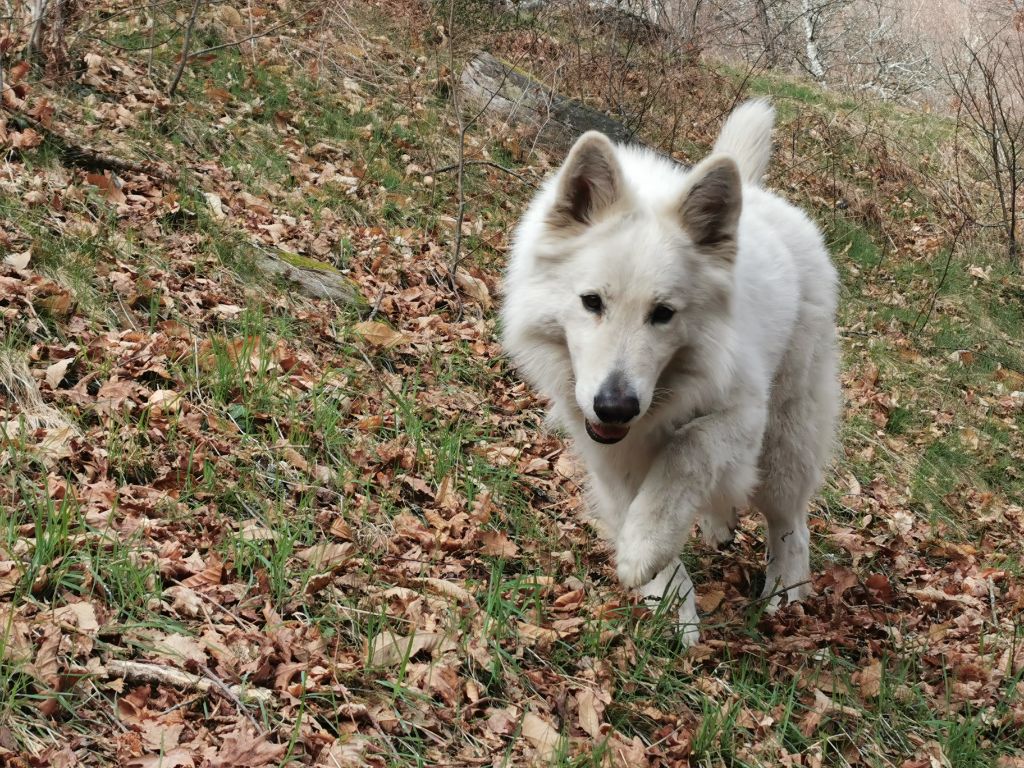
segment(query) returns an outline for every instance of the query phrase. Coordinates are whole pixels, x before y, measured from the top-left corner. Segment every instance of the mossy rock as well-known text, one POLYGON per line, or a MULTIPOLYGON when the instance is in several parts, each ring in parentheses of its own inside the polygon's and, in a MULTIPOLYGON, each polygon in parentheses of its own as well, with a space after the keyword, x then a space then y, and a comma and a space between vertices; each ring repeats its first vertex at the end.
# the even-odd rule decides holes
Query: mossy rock
POLYGON ((313 298, 326 299, 345 305, 360 303, 362 299, 356 283, 331 264, 287 251, 270 251, 261 249, 255 255, 255 265, 266 274, 283 279, 304 294, 313 298))

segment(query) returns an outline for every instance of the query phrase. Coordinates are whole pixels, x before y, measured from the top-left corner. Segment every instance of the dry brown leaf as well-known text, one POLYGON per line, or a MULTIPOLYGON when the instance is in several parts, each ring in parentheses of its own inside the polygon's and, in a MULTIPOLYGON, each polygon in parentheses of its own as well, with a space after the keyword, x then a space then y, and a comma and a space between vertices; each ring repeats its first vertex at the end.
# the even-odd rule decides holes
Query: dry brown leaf
POLYGON ((287 750, 287 744, 277 744, 269 742, 270 734, 255 734, 250 726, 243 721, 243 725, 228 734, 217 752, 206 765, 210 768, 267 768, 278 765, 287 750))
POLYGON ((157 412, 174 413, 180 411, 182 399, 180 394, 170 389, 158 389, 153 392, 147 400, 147 406, 157 412))
POLYGON ((605 703, 599 699, 594 689, 584 689, 576 694, 579 724, 582 730, 595 739, 600 738, 600 727, 605 703))
POLYGON ((698 592, 695 598, 696 603, 701 612, 706 613, 710 613, 717 609, 725 597, 725 592, 720 589, 712 589, 702 592, 698 592))
POLYGON ((463 587, 451 581, 437 578, 423 578, 418 581, 432 591, 438 594, 455 599, 460 602, 468 604, 475 604, 474 596, 467 590, 463 587))
POLYGON ((487 726, 489 730, 498 735, 510 735, 515 732, 518 722, 518 712, 515 707, 508 707, 506 708, 489 708, 487 711, 488 716, 487 721, 487 726))
POLYGON ((983 607, 984 603, 979 599, 967 594, 948 594, 942 590, 934 587, 926 587, 922 588, 908 588, 907 593, 915 597, 922 602, 933 603, 951 602, 973 607, 978 608, 983 607))
POLYGON ((154 644, 154 650, 157 656, 179 663, 186 662, 194 662, 200 665, 205 665, 207 661, 206 651, 200 643, 191 637, 176 633, 169 633, 158 637, 154 644))
POLYGON ((408 341, 407 337, 402 333, 381 322, 373 321, 365 321, 357 324, 353 327, 356 332, 372 345, 383 348, 390 348, 408 341))
POLYGON ((303 472, 309 472, 309 463, 299 452, 290 446, 287 446, 283 448, 282 452, 286 460, 295 468, 303 472))
POLYGON ((199 615, 204 605, 203 601, 200 597, 193 589, 180 585, 175 585, 164 590, 163 595, 172 599, 171 610, 181 616, 195 617, 199 615))
POLYGON ((54 363, 46 368, 45 378, 52 389, 57 389, 66 374, 67 370, 74 362, 74 358, 65 358, 54 363))
POLYGON ((354 544, 350 542, 343 542, 339 543, 322 543, 302 550, 296 553, 298 557, 316 568, 327 567, 334 567, 346 562, 351 558, 354 544))
POLYGON ((12 593, 15 589, 22 576, 22 571, 15 561, 6 560, 0 562, 0 597, 12 593))
POLYGON ((223 578, 223 563, 215 555, 211 555, 207 563, 205 568, 201 571, 192 575, 181 581, 181 585, 190 589, 197 589, 208 586, 217 585, 221 583, 223 578))
POLYGON ((646 751, 643 743, 639 736, 633 736, 631 740, 627 742, 622 734, 613 731, 608 738, 608 750, 612 758, 612 765, 616 768, 648 768, 651 764, 646 755, 646 751))
POLYGON ((168 718, 145 720, 140 725, 140 730, 143 741, 149 749, 162 752, 173 751, 179 744, 180 737, 184 727, 184 723, 179 721, 172 721, 168 718))
POLYGON ((94 634, 100 629, 93 604, 86 602, 78 602, 66 605, 56 609, 53 613, 54 619, 63 626, 76 629, 87 634, 94 634))
POLYGON ((456 644, 443 633, 435 632, 417 632, 410 636, 403 636, 390 632, 384 632, 375 637, 368 650, 367 663, 382 666, 388 666, 400 663, 404 660, 410 658, 423 651, 433 652, 437 651, 442 652, 456 648, 456 644))
POLYGON ((510 558, 516 557, 519 551, 517 546, 503 533, 499 531, 489 530, 480 533, 481 545, 481 552, 484 554, 497 557, 510 558))
POLYGON ((882 668, 880 660, 874 659, 864 668, 859 673, 859 684, 861 695, 865 698, 873 698, 878 696, 881 690, 882 668))
POLYGON ((559 732, 547 721, 530 710, 524 715, 521 727, 521 732, 523 736, 535 749, 539 758, 549 762, 554 756, 560 740, 559 732))
POLYGON ((485 282, 459 269, 455 275, 455 281, 459 288, 469 297, 474 300, 487 312, 491 309, 492 303, 489 290, 485 282))
POLYGON ((519 633, 520 639, 531 644, 548 644, 559 638, 559 633, 554 629, 535 625, 528 622, 518 621, 516 622, 519 633))
POLYGON ((154 748, 159 754, 138 757, 128 760, 125 764, 126 768, 194 768, 195 763, 190 750, 182 748, 165 749, 161 748, 154 748))
POLYGON ((369 737, 358 734, 344 734, 320 754, 315 764, 315 768, 363 768, 372 764, 367 760, 366 753, 372 749, 373 743, 369 737))
POLYGON ((58 666, 57 653, 62 635, 59 629, 53 625, 46 625, 42 640, 38 642, 33 662, 25 667, 27 672, 48 687, 55 687, 58 682, 58 666))
POLYGON ((31 249, 30 249, 20 253, 13 253, 5 256, 4 263, 9 265, 19 270, 27 269, 31 258, 31 249))

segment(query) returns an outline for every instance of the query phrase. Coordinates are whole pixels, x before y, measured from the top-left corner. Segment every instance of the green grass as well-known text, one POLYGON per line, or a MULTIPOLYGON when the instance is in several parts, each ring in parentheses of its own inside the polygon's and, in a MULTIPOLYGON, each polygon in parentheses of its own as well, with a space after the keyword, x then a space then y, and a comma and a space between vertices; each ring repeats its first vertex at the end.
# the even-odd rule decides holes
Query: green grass
MULTIPOLYGON (((953 663, 927 647, 929 627, 955 623, 949 605, 910 623, 920 572, 898 575, 899 605, 874 605, 856 587, 834 606, 827 594, 807 608, 807 647, 784 650, 792 628, 774 625, 755 596, 764 535, 752 522, 734 549, 719 554, 694 543, 683 556, 700 590, 728 590, 728 599, 704 621, 709 651, 688 656, 672 633, 668 611, 646 615, 623 595, 593 530, 573 522, 569 495, 551 469, 528 475, 494 449, 547 444, 536 408, 509 393, 508 367, 475 349, 466 328, 485 341, 494 324, 471 306, 456 320, 442 270, 423 271, 420 262, 450 250, 455 174, 439 174, 430 188, 406 165, 445 166, 453 150, 448 104, 430 92, 409 109, 409 92, 366 87, 359 107, 326 81, 284 65, 253 68, 248 57, 229 48, 187 73, 176 108, 146 115, 128 137, 166 159, 215 160, 228 181, 220 192, 264 196, 273 215, 336 237, 325 260, 400 292, 440 290, 443 298, 415 315, 381 302, 376 319, 412 332, 419 317, 426 322, 414 348, 375 349, 351 330, 372 305, 326 310, 259 276, 250 241, 262 231, 236 214, 218 222, 203 197, 198 174, 184 169, 177 213, 159 214, 149 235, 88 188, 61 215, 96 224, 89 234, 67 237, 50 211, 0 195, 0 214, 32 240, 34 267, 72 293, 85 329, 40 303, 38 325, 17 317, 2 345, 43 375, 49 347, 80 342, 74 376, 90 378, 93 393, 116 372, 151 391, 170 387, 183 398, 175 412, 144 404, 109 415, 63 392, 46 394, 87 436, 88 458, 45 463, 28 431, 1 436, 0 560, 14 559, 20 570, 10 602, 37 616, 83 598, 100 605, 104 626, 95 646, 104 658, 150 658, 154 631, 201 636, 208 623, 241 631, 251 665, 238 678, 270 687, 275 663, 305 664, 266 712, 252 711, 287 751, 281 765, 306 760, 305 727, 348 736, 354 719, 338 712, 354 703, 367 706, 371 734, 389 766, 460 764, 462 746, 515 766, 523 759, 522 716, 528 708, 543 712, 560 736, 551 765, 604 766, 634 737, 654 749, 685 733, 692 765, 765 767, 802 753, 825 765, 899 766, 933 742, 953 766, 982 766, 1021 749, 1012 724, 1021 673, 1007 675, 991 705, 973 707, 957 701, 953 663), (385 665, 367 653, 379 637, 427 630, 450 635, 456 650, 436 655, 426 650, 385 665), (126 331, 155 339, 172 322, 188 330, 188 344, 159 346, 158 371, 135 375, 146 344, 124 350, 88 334, 126 331), (172 612, 168 590, 214 560, 223 564, 223 582, 203 598, 196 616, 172 612), (306 183, 303 163, 319 141, 333 146, 339 175, 359 171, 359 186, 306 183), (602 738, 581 737, 572 696, 587 686, 609 692, 602 738), (460 527, 505 534, 518 550, 512 557, 484 554, 478 540, 458 541, 460 527), (100 474, 114 486, 109 529, 83 490, 100 474), (456 694, 423 689, 423 667, 457 666, 456 694), (310 546, 351 543, 351 562, 323 565, 299 555, 310 546), (127 306, 106 277, 129 264, 139 298, 127 306), (513 731, 495 737, 480 723, 502 708, 516 708, 513 731), (858 675, 876 657, 884 669, 877 695, 861 696, 858 675), (422 586, 428 576, 461 586, 471 597, 451 599, 422 586), (816 688, 837 705, 811 730, 816 688), (530 633, 581 617, 563 636, 530 633), (582 589, 580 604, 563 612, 555 600, 582 589), (447 509, 431 498, 447 486, 458 500, 447 509), (60 496, 45 491, 48 477, 77 490, 60 496), (485 493, 490 497, 488 520, 470 520, 485 493), (159 499, 133 497, 132 488, 163 491, 159 499), (437 316, 456 328, 449 333, 428 325, 437 316)), ((891 572, 898 557, 940 542, 972 542, 984 564, 1020 578, 1019 551, 982 550, 997 525, 979 522, 967 503, 970 493, 992 493, 998 504, 1024 496, 1019 464, 1021 415, 993 411, 1000 368, 1022 372, 1020 279, 983 241, 964 247, 943 280, 946 253, 895 252, 878 229, 850 212, 823 210, 820 221, 843 278, 844 366, 855 380, 836 464, 812 516, 881 543, 854 568, 859 580, 891 572), (888 536, 892 511, 909 512, 924 539, 897 547, 888 536), (869 393, 856 388, 872 365, 880 372, 869 393), (967 264, 991 268, 988 280, 971 277, 967 264)), ((48 721, 33 712, 43 697, 25 659, 10 653, 14 624, 0 621, 0 716, 24 748, 98 728, 111 733, 117 695, 85 681, 60 693, 61 717, 48 721)), ((464 263, 497 277, 508 232, 532 189, 491 168, 471 166, 464 176, 472 228, 463 241, 464 263)), ((790 77, 758 76, 749 91, 773 95, 784 125, 799 115, 862 107, 790 77)), ((871 159, 851 137, 838 135, 823 159, 802 135, 796 149, 821 178, 871 159)), ((930 213, 923 190, 878 203, 893 232, 930 213)), ((979 657, 985 661, 1019 640, 1020 622, 986 617, 979 657)), ((948 137, 940 119, 909 119, 899 135, 930 153, 948 137)), ((191 720, 230 716, 234 706, 208 694, 173 699, 191 720)), ((853 566, 850 553, 824 534, 813 541, 815 572, 853 566)), ((501 139, 479 127, 468 147, 509 168, 518 163, 501 139)), ((929 577, 941 578, 969 565, 924 552, 929 577)), ((55 168, 57 156, 47 150, 26 155, 25 173, 55 168)), ((426 48, 412 64, 436 73, 443 54, 426 48)), ((523 30, 537 20, 501 16, 498 26, 523 30)), ((225 39, 207 28, 196 45, 216 45, 225 39)), ((146 34, 124 31, 121 44, 143 43, 146 34)), ((173 67, 170 50, 157 55, 158 71, 173 67)), ((307 265, 315 254, 295 251, 296 262, 307 265)), ((901 117, 879 106, 878 121, 901 117)))

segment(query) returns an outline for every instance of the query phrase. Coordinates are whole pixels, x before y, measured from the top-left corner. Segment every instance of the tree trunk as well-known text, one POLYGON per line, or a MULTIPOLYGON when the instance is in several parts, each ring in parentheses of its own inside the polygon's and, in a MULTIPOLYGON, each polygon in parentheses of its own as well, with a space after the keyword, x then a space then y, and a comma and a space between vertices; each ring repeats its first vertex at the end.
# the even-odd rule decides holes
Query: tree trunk
POLYGON ((817 43, 817 26, 820 16, 819 9, 814 7, 810 0, 802 0, 803 11, 802 18, 805 32, 808 66, 811 73, 822 85, 825 81, 825 70, 820 58, 820 54, 817 43))

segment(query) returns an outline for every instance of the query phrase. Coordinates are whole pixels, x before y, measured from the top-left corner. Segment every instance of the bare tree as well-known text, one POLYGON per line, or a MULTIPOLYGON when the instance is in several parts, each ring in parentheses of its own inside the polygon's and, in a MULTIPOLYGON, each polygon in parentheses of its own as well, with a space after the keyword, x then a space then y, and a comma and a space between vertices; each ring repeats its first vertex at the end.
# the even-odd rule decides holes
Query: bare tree
POLYGON ((1024 185, 1024 37, 1021 30, 1011 27, 995 37, 979 45, 964 43, 964 57, 960 60, 947 62, 946 81, 955 97, 958 133, 964 133, 975 141, 965 154, 971 161, 977 173, 993 190, 998 208, 996 225, 1002 230, 1006 239, 1009 257, 1015 261, 1019 258, 1019 196, 1024 185))
POLYGON ((810 73, 819 83, 824 84, 825 80, 825 68, 822 62, 818 43, 819 31, 825 9, 825 4, 814 2, 810 0, 801 0, 801 19, 804 31, 807 69, 810 73))

